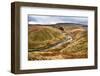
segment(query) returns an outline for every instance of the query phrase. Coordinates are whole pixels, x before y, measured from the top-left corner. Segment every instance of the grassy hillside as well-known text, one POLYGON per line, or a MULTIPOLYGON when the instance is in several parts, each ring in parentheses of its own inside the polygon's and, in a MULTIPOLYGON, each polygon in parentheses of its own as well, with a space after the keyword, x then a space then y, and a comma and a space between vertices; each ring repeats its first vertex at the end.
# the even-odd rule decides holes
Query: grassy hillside
POLYGON ((71 26, 66 25, 58 26, 59 25, 51 26, 29 26, 29 41, 28 39, 29 43, 29 47, 28 58, 30 60, 47 60, 62 59, 66 59, 81 58, 87 58, 88 56, 88 50, 87 43, 88 45, 87 34, 87 30, 86 28, 88 27, 83 28, 85 27, 77 25, 76 26, 73 24, 69 25, 71 26), (66 38, 69 36, 73 39, 70 42, 69 41, 68 43, 66 38), (31 50, 30 52, 30 48, 32 48, 31 50), (61 27, 63 28, 60 28, 61 27))
POLYGON ((41 50, 42 48, 46 48, 53 45, 54 44, 59 42, 63 40, 65 36, 66 35, 62 34, 61 30, 47 26, 43 27, 45 26, 40 27, 42 26, 34 26, 30 28, 29 27, 28 38, 28 43, 29 47, 28 45, 29 49, 37 50, 41 50))

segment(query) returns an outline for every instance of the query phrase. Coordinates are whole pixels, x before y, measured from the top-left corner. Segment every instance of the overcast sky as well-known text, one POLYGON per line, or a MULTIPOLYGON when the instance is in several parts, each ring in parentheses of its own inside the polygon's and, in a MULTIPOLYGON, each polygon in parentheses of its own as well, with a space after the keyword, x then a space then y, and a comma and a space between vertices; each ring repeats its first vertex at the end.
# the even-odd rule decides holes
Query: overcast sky
POLYGON ((49 16, 35 15, 29 15, 28 18, 28 23, 31 24, 50 24, 63 23, 74 23, 86 25, 88 24, 88 17, 84 17, 76 16, 77 17, 73 16, 49 16))

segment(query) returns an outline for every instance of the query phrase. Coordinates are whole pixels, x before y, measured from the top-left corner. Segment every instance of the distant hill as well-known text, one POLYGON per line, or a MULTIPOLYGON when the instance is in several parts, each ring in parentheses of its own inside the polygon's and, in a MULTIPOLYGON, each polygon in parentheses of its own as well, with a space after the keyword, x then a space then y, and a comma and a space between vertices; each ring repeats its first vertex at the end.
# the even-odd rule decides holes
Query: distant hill
POLYGON ((62 25, 71 26, 69 25, 80 26, 87 27, 87 25, 80 24, 74 23, 58 23, 54 24, 29 24, 30 26, 33 25, 41 26, 39 25, 43 26, 41 25, 46 26, 52 26, 59 25, 57 26, 62 25))
POLYGON ((73 25, 76 26, 74 25, 79 26, 88 26, 86 25, 74 23, 58 23, 55 25, 67 25, 68 26, 73 25))

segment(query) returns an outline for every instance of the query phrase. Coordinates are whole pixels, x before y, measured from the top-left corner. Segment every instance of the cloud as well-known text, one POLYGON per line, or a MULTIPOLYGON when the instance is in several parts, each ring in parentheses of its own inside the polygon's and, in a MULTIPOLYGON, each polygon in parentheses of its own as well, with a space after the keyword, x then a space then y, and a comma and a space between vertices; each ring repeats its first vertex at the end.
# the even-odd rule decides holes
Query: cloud
POLYGON ((63 23, 74 23, 87 25, 88 23, 88 17, 84 17, 74 16, 44 16, 40 15, 42 16, 38 15, 30 15, 29 14, 28 19, 29 24, 50 24, 63 23))

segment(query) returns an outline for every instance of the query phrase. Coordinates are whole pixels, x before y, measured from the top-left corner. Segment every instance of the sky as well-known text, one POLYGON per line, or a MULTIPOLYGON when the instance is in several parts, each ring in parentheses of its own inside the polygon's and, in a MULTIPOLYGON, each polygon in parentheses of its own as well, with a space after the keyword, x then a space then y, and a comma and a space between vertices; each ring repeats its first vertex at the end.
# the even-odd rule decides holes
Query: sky
POLYGON ((50 24, 63 23, 74 23, 79 24, 88 25, 88 17, 74 16, 51 16, 37 15, 28 15, 28 23, 31 24, 50 24))

